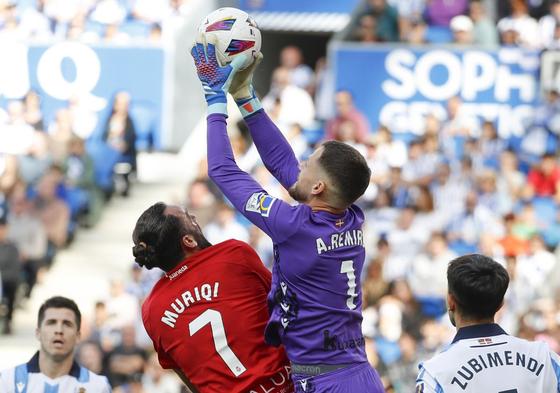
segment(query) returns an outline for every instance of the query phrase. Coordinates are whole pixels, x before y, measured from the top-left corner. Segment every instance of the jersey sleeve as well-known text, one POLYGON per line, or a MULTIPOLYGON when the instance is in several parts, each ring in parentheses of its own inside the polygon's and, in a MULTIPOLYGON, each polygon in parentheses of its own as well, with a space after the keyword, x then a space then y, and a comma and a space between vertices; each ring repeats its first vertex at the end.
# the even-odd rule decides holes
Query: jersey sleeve
POLYGON ((274 242, 282 242, 293 234, 297 229, 297 225, 300 218, 300 212, 298 208, 291 206, 285 202, 269 195, 250 175, 239 168, 235 161, 227 133, 225 116, 220 114, 213 114, 208 117, 207 145, 208 149, 208 173, 210 177, 239 212, 270 236, 274 242))
POLYGON ((416 388, 415 392, 418 393, 444 393, 444 392, 441 386, 433 376, 426 370, 421 363, 419 367, 420 371, 416 380, 416 388))
POLYGON ((4 370, 0 371, 0 392, 13 393, 14 391, 13 370, 13 369, 8 370, 7 368, 6 370, 4 370))
POLYGON ((299 164, 291 147, 282 133, 263 110, 260 110, 245 119, 253 140, 261 158, 265 166, 280 183, 284 188, 288 189, 296 183, 300 171, 299 164))
POLYGON ((554 352, 555 351, 550 350, 550 356, 552 365, 552 369, 556 377, 556 385, 554 388, 557 393, 560 393, 560 356, 554 352))

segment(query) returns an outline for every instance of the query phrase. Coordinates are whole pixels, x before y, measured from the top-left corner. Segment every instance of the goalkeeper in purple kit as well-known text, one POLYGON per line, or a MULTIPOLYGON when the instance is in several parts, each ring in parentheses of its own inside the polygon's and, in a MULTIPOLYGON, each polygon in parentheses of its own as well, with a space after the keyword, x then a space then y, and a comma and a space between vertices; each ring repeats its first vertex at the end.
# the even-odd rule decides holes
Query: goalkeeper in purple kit
POLYGON ((244 59, 238 56, 231 64, 221 67, 216 60, 214 43, 210 42, 205 46, 197 43, 191 51, 203 86, 208 107, 207 130, 209 175, 235 207, 247 218, 271 237, 274 244, 275 261, 272 274, 272 287, 268 297, 270 317, 265 333, 265 341, 272 345, 284 345, 292 365, 292 377, 299 392, 371 393, 385 392, 379 377, 367 361, 361 327, 362 322, 360 277, 365 257, 362 229, 364 215, 360 208, 353 204, 363 193, 369 184, 370 171, 365 160, 358 151, 348 145, 333 141, 322 144, 306 161, 299 164, 288 142, 262 109, 252 86, 252 74, 260 58, 249 69, 238 71, 244 59), (255 144, 266 167, 299 204, 294 206, 271 196, 248 174, 239 169, 235 161, 226 129, 226 97, 228 92, 233 95, 248 126, 255 144))

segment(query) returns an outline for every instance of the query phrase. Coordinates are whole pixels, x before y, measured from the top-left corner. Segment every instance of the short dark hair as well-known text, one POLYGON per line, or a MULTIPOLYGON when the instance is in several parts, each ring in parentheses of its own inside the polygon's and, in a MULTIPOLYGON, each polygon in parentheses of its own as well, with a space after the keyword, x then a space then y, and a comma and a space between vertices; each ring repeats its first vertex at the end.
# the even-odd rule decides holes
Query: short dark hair
POLYGON ((364 157, 353 147, 345 143, 337 141, 328 141, 322 144, 324 149, 319 159, 320 166, 323 168, 336 188, 335 193, 343 204, 348 206, 355 202, 365 191, 370 182, 371 172, 364 157))
POLYGON ((471 319, 483 319, 493 317, 502 305, 504 296, 509 284, 509 276, 506 269, 492 259, 486 256, 478 254, 472 254, 459 257, 450 262, 447 270, 448 290, 457 303, 459 313, 466 318, 471 319))
POLYGON ((48 299, 39 307, 37 325, 39 328, 44 319, 46 310, 50 308, 65 308, 71 310, 75 314, 75 318, 78 331, 80 331, 81 327, 81 313, 76 303, 71 299, 64 297, 60 296, 56 296, 48 299))
POLYGON ((133 254, 137 263, 150 269, 154 267, 158 267, 166 271, 170 270, 178 263, 184 259, 184 252, 181 245, 181 240, 185 235, 189 234, 188 230, 178 217, 170 214, 164 214, 167 206, 164 202, 158 202, 150 207, 142 213, 137 222, 133 232, 133 242, 134 240, 133 254))

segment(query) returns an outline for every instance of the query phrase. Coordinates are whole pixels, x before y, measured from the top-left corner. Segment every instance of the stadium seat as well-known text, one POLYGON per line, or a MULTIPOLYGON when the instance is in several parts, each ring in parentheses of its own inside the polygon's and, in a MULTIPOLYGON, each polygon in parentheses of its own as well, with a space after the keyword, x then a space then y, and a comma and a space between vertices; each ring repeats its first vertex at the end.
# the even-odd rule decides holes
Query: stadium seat
POLYGON ((552 198, 548 197, 535 197, 531 202, 535 212, 535 214, 540 224, 541 228, 545 229, 550 226, 556 221, 556 217, 558 210, 555 202, 552 198))
POLYGON ((106 143, 98 141, 89 141, 86 146, 86 150, 93 160, 94 164, 95 182, 106 195, 110 195, 114 189, 114 181, 113 179, 114 167, 118 160, 120 155, 117 151, 108 146, 106 143))
POLYGON ((133 101, 131 105, 129 113, 135 128, 136 134, 136 148, 139 150, 150 150, 154 145, 154 139, 156 124, 156 120, 155 111, 152 104, 148 102, 137 101, 133 101))
POLYGON ((448 27, 440 26, 428 26, 425 34, 425 38, 426 42, 433 43, 451 43, 453 40, 453 36, 451 31, 448 27))
POLYGON ((120 31, 127 34, 131 37, 148 37, 151 27, 150 25, 141 21, 129 20, 124 22, 120 25, 119 30, 120 31))

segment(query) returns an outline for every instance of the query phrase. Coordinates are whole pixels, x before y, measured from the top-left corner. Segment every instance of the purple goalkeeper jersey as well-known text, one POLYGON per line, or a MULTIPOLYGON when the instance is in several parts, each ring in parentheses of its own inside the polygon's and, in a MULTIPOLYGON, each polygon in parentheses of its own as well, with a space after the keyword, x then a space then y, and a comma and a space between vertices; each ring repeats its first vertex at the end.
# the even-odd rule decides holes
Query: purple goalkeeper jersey
MULTIPOLYGON (((265 333, 265 340, 272 345, 284 344, 291 362, 301 364, 349 364, 367 361, 364 348, 364 340, 361 330, 361 296, 360 277, 365 257, 362 228, 364 214, 355 204, 339 215, 314 210, 304 204, 293 206, 268 194, 251 176, 239 169, 234 160, 226 129, 225 115, 213 114, 208 117, 208 160, 210 176, 235 207, 246 217, 273 239, 275 261, 272 273, 272 287, 268 297, 270 317, 265 333)), ((296 182, 299 172, 299 165, 288 143, 274 124, 262 110, 246 119, 254 141, 265 165, 287 190, 296 182)))

